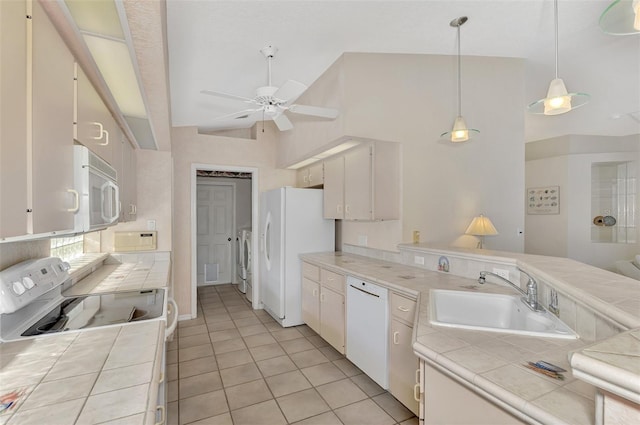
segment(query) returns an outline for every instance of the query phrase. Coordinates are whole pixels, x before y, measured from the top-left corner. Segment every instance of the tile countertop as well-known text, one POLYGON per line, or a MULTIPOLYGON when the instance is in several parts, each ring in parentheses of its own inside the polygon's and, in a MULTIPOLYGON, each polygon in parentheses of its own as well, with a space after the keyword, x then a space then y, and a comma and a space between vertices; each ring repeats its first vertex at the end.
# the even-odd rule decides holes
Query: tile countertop
MULTIPOLYGON (((62 333, 0 344, 0 397, 14 392, 20 394, 15 406, 0 413, 0 425, 56 424, 60 425, 105 423, 122 423, 143 425, 155 423, 157 397, 166 324, 164 320, 148 321, 62 333)), ((77 276, 81 269, 94 268, 97 261, 106 263, 66 291, 65 295, 137 289, 166 287, 170 281, 170 263, 161 256, 155 259, 147 257, 127 258, 120 256, 94 256, 72 271, 72 276, 77 276)))
POLYGON ((574 375, 585 381, 639 404, 640 400, 640 328, 619 334, 607 340, 593 344, 581 351, 575 353, 570 357, 574 375))
MULTIPOLYGON (((418 299, 414 332, 414 351, 421 357, 463 385, 483 395, 527 422, 533 423, 576 424, 595 424, 595 387, 573 376, 568 357, 571 353, 585 348, 588 344, 580 340, 570 340, 522 336, 503 333, 472 331, 431 326, 428 317, 429 289, 451 289, 514 294, 513 289, 493 284, 478 285, 477 280, 352 254, 332 253, 302 254, 303 260, 334 271, 343 273, 386 286, 393 291, 418 299), (539 374, 523 366, 527 361, 545 360, 566 369, 565 380, 561 381, 539 374)), ((539 260, 538 266, 544 269, 539 256, 533 256, 539 260)), ((523 256, 518 260, 522 266, 523 256)), ((546 271, 550 275, 556 270, 546 271)))

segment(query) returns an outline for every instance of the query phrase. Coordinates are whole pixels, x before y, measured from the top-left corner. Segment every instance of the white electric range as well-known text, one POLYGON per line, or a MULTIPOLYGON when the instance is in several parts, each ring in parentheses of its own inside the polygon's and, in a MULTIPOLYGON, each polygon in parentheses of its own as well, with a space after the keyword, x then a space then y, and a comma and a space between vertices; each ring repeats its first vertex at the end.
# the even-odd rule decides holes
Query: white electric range
POLYGON ((164 289, 157 288, 109 293, 79 295, 68 297, 63 296, 61 288, 70 286, 69 264, 56 257, 49 257, 22 262, 0 272, 0 342, 45 336, 62 332, 125 324, 145 320, 163 320, 167 315, 167 302, 164 289))

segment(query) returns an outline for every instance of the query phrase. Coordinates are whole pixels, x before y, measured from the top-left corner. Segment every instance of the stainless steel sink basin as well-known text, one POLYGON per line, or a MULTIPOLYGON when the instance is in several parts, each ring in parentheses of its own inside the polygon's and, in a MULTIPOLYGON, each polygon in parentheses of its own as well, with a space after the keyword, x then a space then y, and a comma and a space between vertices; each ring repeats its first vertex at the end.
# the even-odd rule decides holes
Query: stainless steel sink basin
POLYGON ((547 311, 535 312, 522 303, 519 295, 491 294, 449 290, 430 290, 430 323, 437 326, 517 334, 531 336, 568 339, 577 339, 578 335, 557 317, 547 311))

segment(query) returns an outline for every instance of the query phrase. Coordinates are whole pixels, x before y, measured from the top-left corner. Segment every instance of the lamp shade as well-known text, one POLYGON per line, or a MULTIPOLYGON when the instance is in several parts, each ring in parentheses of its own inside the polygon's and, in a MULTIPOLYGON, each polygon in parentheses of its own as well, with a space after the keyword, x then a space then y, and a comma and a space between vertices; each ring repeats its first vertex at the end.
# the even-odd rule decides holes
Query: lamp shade
POLYGON ((612 35, 631 35, 640 33, 640 0, 614 0, 603 12, 599 20, 599 24, 603 32, 612 35))
POLYGON ((481 214, 480 216, 473 218, 471 223, 466 230, 465 234, 477 236, 494 235, 499 234, 489 218, 481 214))

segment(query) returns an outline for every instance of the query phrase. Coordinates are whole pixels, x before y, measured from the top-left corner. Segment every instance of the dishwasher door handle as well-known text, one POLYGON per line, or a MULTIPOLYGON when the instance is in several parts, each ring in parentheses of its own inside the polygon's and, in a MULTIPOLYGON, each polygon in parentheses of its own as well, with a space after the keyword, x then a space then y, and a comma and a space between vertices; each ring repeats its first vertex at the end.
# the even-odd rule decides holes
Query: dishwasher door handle
POLYGON ((357 287, 353 285, 350 285, 350 287, 351 287, 366 294, 379 298, 380 296, 376 294, 372 293, 357 287))

